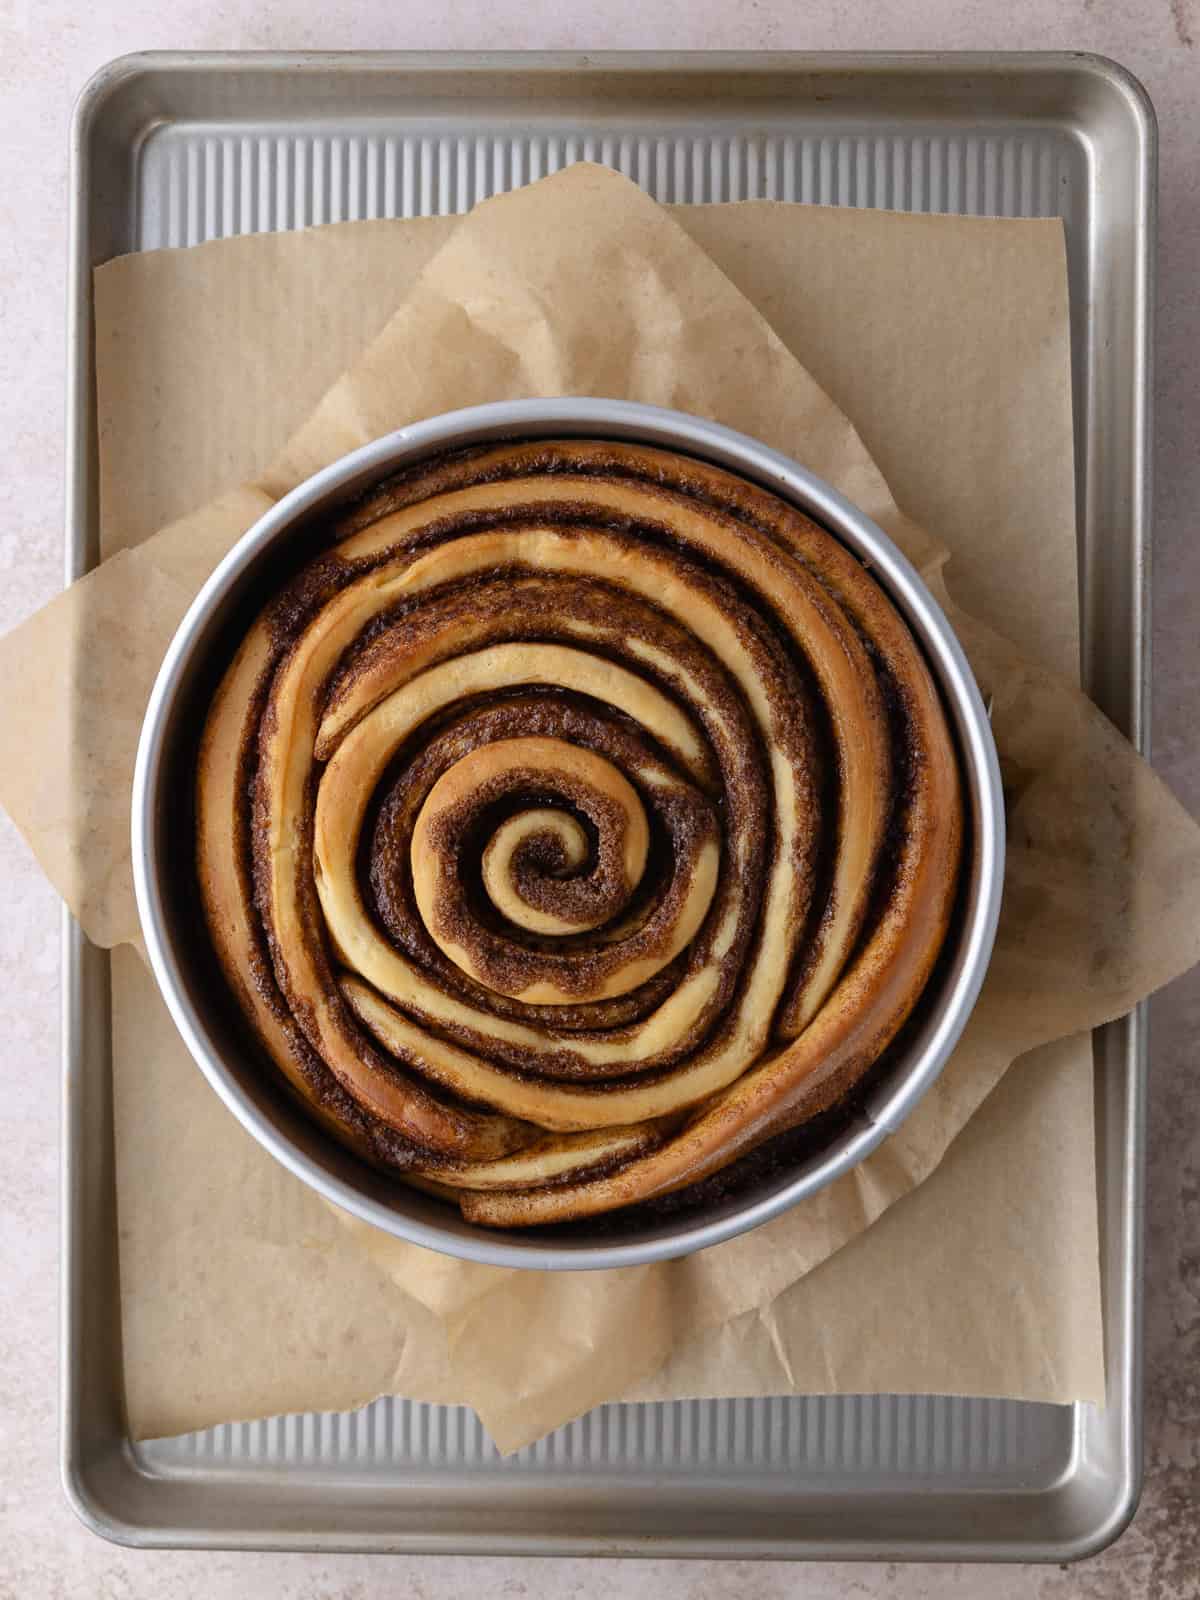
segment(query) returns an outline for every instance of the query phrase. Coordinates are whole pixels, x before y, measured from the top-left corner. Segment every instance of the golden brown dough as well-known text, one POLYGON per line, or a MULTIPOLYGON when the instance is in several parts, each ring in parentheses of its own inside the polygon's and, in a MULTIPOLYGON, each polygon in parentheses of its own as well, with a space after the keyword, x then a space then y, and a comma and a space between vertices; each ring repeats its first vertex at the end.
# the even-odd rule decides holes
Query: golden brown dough
POLYGON ((565 440, 461 452, 395 478, 331 530, 327 549, 258 617, 214 698, 199 753, 197 867, 212 939, 235 996, 265 1050, 324 1125, 368 1159, 458 1200, 468 1219, 505 1228, 561 1221, 621 1208, 693 1184, 848 1095, 917 1005, 945 937, 956 888, 963 825, 955 751, 933 683, 908 629, 865 569, 832 536, 767 492, 703 463, 640 446, 565 440))

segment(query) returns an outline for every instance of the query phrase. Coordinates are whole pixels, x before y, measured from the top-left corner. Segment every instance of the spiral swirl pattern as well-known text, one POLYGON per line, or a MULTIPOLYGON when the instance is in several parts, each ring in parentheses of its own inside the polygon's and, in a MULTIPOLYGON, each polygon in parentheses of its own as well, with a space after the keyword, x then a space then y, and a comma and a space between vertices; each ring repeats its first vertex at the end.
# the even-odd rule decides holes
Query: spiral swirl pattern
POLYGON ((470 1220, 522 1227, 610 1211, 691 1185, 841 1099, 879 1057, 916 1005, 947 933, 963 831, 957 760, 937 693, 911 635, 871 576, 833 537, 769 493, 714 467, 643 446, 574 441, 502 445, 451 455, 394 479, 330 530, 328 546, 250 628, 212 703, 197 764, 198 875, 210 933, 230 985, 261 1043, 317 1118, 363 1156, 458 1202, 470 1220))

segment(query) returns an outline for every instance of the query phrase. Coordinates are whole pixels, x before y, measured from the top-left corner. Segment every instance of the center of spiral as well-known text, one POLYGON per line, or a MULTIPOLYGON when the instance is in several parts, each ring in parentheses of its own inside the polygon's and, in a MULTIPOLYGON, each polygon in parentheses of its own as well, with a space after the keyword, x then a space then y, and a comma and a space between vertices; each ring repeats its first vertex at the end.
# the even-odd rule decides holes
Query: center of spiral
MULTIPOLYGON (((530 737, 495 741, 474 750, 445 771, 428 794, 413 830, 411 852, 414 896, 425 927, 444 954, 479 981, 508 994, 529 998, 532 967, 511 953, 502 963, 494 959, 495 945, 471 917, 462 890, 464 875, 473 871, 471 842, 488 810, 502 800, 519 804, 490 834, 478 862, 479 880, 493 910, 503 918, 511 937, 530 934, 541 940, 583 935, 619 917, 646 871, 650 840, 647 816, 636 790, 614 764, 593 751, 554 738, 530 737)), ((573 999, 549 981, 537 985, 544 1004, 573 999)))
POLYGON ((587 865, 591 847, 585 829, 573 814, 540 806, 510 817, 495 831, 482 856, 482 881, 494 908, 512 923, 531 932, 549 936, 585 931, 603 919, 603 912, 563 914, 553 908, 555 883, 587 865))

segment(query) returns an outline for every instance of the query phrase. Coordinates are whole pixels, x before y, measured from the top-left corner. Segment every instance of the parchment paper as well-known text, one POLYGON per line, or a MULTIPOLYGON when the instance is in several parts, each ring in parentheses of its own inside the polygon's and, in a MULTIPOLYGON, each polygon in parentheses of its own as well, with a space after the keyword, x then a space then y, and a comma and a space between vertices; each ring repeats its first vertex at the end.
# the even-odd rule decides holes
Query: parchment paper
POLYGON ((122 806, 141 709, 165 642, 201 577, 271 496, 340 452, 418 415, 507 394, 606 393, 682 406, 756 433, 819 471, 872 512, 939 585, 939 544, 897 511, 881 472, 812 373, 868 428, 873 448, 953 556, 951 579, 981 615, 1019 640, 1019 654, 966 616, 954 616, 993 711, 1009 787, 1010 862, 1000 946, 979 1008, 945 1075, 904 1128, 857 1172, 769 1227, 684 1262, 620 1274, 511 1274, 447 1261, 344 1220, 355 1250, 324 1207, 241 1134, 187 1059, 136 955, 113 958, 123 1321, 131 1423, 140 1437, 281 1410, 351 1406, 386 1391, 473 1403, 503 1448, 512 1448, 601 1399, 630 1395, 888 1388, 1083 1400, 1103 1397, 1088 1029, 1188 965, 1199 955, 1200 859, 1197 830, 1130 748, 1060 675, 1077 661, 1065 276, 1057 223, 956 222, 759 205, 679 212, 695 240, 623 179, 584 167, 482 208, 461 224, 374 224, 127 259, 100 270, 96 284, 106 547, 121 554, 0 644, 12 692, 0 722, 4 800, 94 937, 111 944, 135 938, 122 806), (153 524, 248 471, 259 480, 146 540, 153 524), (280 452, 301 409, 385 322, 384 330, 280 452), (1024 1060, 993 1094, 1012 1057, 1052 1039, 1024 1060), (785 344, 733 282, 769 313, 785 344))

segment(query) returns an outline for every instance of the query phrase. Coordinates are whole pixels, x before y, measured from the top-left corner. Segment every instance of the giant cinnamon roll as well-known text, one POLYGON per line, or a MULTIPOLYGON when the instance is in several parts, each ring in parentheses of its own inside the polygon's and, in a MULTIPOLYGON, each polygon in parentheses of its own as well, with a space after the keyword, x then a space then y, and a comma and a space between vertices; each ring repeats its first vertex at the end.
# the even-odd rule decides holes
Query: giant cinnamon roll
POLYGON ((473 449, 398 476, 330 529, 324 551, 260 614, 212 701, 198 762, 198 874, 211 936, 230 986, 266 1052, 325 1127, 369 1160, 452 1199, 477 1223, 510 1227, 560 1222, 629 1206, 699 1183, 770 1139, 840 1102, 887 1049, 925 989, 951 919, 963 830, 956 755, 934 684, 910 633, 869 573, 835 538, 768 492, 706 464, 641 446, 570 440, 473 449))

